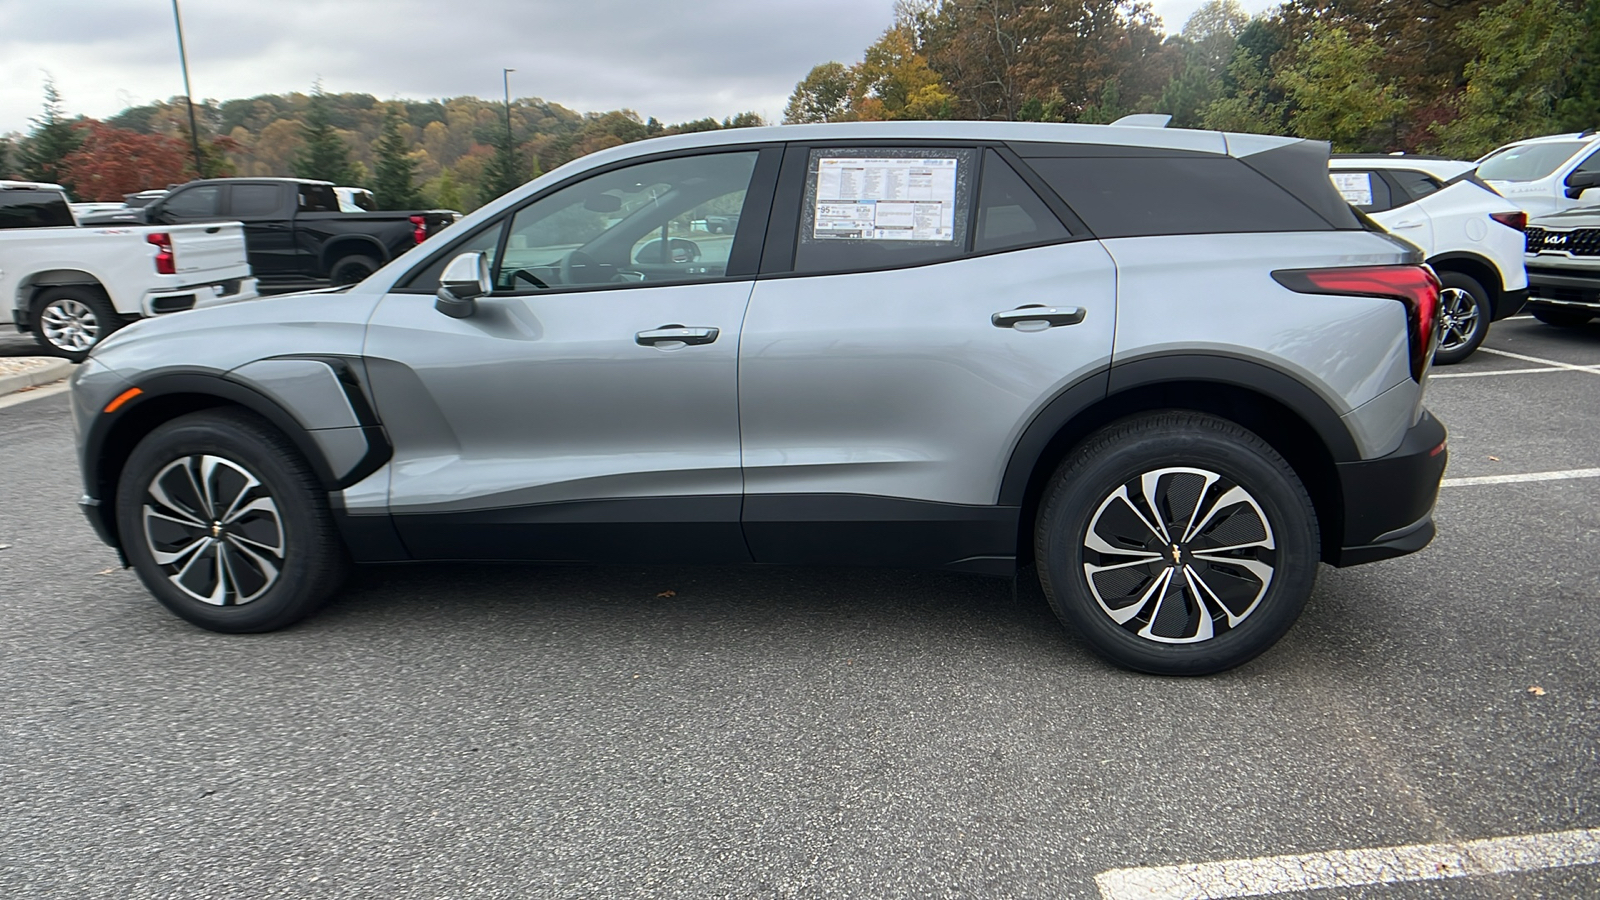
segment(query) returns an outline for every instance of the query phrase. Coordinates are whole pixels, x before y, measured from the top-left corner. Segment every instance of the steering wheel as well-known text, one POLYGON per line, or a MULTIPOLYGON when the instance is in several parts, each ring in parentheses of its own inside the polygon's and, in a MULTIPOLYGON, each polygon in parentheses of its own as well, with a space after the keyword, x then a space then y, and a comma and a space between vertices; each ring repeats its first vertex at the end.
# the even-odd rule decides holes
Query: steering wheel
POLYGON ((580 249, 575 249, 562 257, 559 266, 559 275, 562 285, 570 285, 576 283, 574 279, 575 269, 581 267, 595 269, 598 265, 594 258, 580 249))

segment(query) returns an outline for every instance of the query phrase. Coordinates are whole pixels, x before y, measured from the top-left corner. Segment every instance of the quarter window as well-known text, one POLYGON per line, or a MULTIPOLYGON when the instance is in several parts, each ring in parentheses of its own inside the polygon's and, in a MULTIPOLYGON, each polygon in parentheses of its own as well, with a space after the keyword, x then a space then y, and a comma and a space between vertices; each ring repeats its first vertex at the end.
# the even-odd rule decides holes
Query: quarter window
POLYGON ((1389 174, 1396 181, 1409 197, 1409 201, 1415 201, 1440 190, 1442 185, 1436 180, 1425 173, 1403 170, 1391 170, 1389 174))
POLYGON ((811 149, 802 199, 794 272, 815 274, 922 264, 956 258, 966 254, 977 151, 969 148, 875 148, 841 149, 811 149))
POLYGON ((1065 240, 1070 236, 1057 218, 1037 195, 995 151, 986 151, 979 193, 978 221, 973 251, 982 253, 1065 240))

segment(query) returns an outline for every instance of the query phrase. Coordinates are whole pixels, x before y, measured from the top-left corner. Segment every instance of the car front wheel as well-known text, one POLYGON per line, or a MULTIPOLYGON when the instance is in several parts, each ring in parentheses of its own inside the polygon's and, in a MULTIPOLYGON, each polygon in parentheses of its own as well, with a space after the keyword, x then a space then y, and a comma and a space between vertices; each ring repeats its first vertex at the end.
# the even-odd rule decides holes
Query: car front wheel
POLYGON ((124 468, 116 496, 116 515, 121 545, 146 588, 173 613, 202 628, 229 633, 263 632, 285 627, 314 612, 339 587, 346 559, 318 482, 290 442, 263 421, 243 411, 222 410, 189 414, 160 426, 137 445, 124 468))
POLYGON ((1169 675, 1203 675, 1238 666, 1270 648, 1297 619, 1314 586, 1320 546, 1315 512, 1305 489, 1288 463, 1260 437, 1233 423, 1205 414, 1175 411, 1145 415, 1113 424, 1089 438, 1061 464, 1042 498, 1035 531, 1035 550, 1042 586, 1056 615, 1109 661, 1138 671, 1169 675))

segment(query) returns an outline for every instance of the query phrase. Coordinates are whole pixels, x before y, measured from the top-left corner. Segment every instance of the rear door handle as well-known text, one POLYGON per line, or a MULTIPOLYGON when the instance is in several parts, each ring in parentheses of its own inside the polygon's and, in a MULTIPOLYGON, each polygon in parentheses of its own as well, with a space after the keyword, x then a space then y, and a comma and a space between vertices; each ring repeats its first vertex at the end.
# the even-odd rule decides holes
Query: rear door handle
POLYGON ((1424 223, 1423 221, 1415 220, 1405 220, 1407 221, 1396 222, 1392 227, 1399 229, 1407 229, 1421 227, 1424 223))
POLYGON ((666 343, 680 343, 688 345, 699 345, 713 343, 719 335, 720 329, 713 327, 687 327, 675 324, 669 324, 653 330, 643 331, 636 334, 636 342, 641 345, 650 346, 666 343))
POLYGON ((994 326, 1029 331, 1052 327, 1078 324, 1084 320, 1086 312, 1083 308, 1073 307, 1051 307, 1035 304, 993 314, 990 320, 994 326), (1024 323, 1041 323, 1042 327, 1034 325, 1024 323))

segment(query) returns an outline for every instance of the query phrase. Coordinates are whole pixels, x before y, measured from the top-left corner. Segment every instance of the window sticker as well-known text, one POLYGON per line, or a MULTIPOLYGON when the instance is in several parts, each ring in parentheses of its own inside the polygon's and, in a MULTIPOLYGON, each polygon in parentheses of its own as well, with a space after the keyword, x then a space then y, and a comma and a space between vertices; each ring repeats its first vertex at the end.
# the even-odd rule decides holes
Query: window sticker
POLYGON ((1374 203, 1370 172, 1335 172, 1330 174, 1331 180, 1346 202, 1355 206, 1370 206, 1374 203))
POLYGON ((814 239, 954 241, 957 173, 957 158, 899 158, 823 157, 819 159, 813 235, 814 239))

